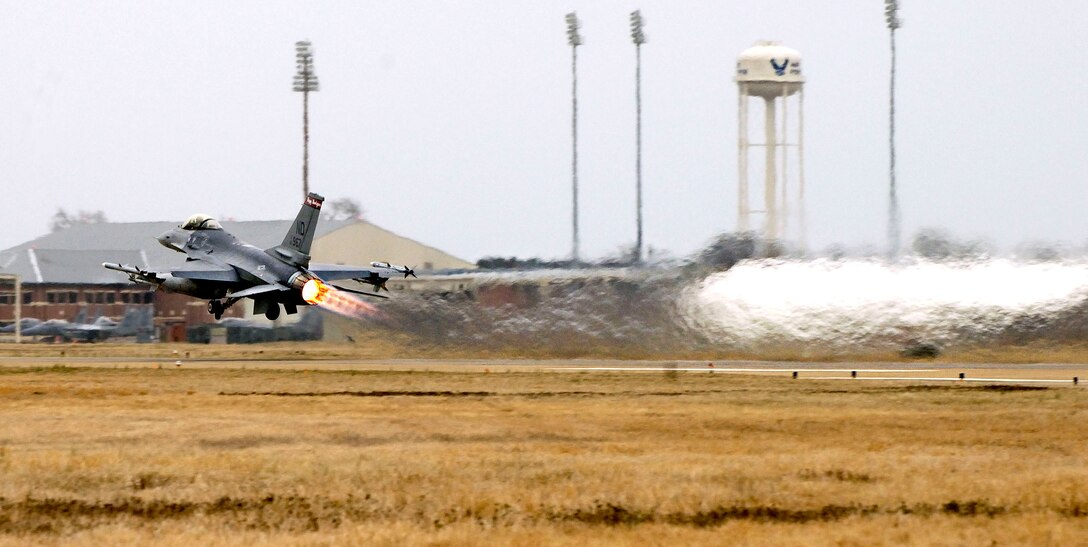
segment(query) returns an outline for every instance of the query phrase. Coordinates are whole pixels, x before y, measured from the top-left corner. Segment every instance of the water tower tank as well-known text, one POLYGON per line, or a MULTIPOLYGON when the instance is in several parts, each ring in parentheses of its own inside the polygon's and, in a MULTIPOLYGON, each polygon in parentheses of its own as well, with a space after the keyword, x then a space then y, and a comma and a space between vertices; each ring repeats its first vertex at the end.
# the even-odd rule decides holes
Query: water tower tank
POLYGON ((801 56, 797 50, 783 46, 778 41, 760 41, 739 54, 737 62, 736 79, 737 84, 744 83, 748 95, 766 98, 795 94, 803 82, 801 56))
POLYGON ((804 242, 803 107, 804 83, 800 52, 773 41, 759 41, 738 55, 735 78, 738 89, 738 230, 750 230, 752 213, 764 215, 763 236, 769 240, 794 237, 803 248, 804 242), (762 151, 764 188, 762 209, 753 209, 749 201, 749 155, 753 146, 762 151), (764 142, 752 142, 749 130, 749 102, 763 102, 764 142), (792 168, 794 176, 789 177, 792 168))

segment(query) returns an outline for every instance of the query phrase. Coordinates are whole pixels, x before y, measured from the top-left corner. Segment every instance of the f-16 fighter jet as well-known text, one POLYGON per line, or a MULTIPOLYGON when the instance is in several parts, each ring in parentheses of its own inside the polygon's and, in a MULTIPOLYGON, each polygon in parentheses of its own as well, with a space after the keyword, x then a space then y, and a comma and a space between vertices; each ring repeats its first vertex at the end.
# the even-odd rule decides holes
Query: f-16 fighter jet
POLYGON ((299 305, 315 304, 345 315, 361 315, 357 311, 374 308, 338 291, 386 298, 381 295, 329 284, 333 280, 351 280, 371 285, 379 292, 391 276, 416 276, 412 268, 393 266, 385 262, 374 262, 368 267, 310 263, 309 254, 324 197, 311 192, 306 198, 292 226, 280 245, 267 249, 261 249, 238 239, 224 229, 215 219, 203 214, 193 215, 181 226, 161 234, 157 239, 162 245, 186 255, 186 263, 167 271, 152 271, 114 263, 103 263, 105 268, 126 273, 133 282, 147 284, 166 291, 184 294, 209 301, 208 310, 218 321, 225 310, 243 298, 254 299, 254 314, 263 313, 270 321, 279 318, 282 307, 288 314, 295 314, 299 305))

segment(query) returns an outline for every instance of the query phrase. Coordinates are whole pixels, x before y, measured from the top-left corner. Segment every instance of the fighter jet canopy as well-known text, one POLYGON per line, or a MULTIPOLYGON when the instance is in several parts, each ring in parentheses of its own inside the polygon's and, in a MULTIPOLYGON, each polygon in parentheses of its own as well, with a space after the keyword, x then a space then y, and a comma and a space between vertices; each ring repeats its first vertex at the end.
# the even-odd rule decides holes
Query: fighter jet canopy
POLYGON ((222 226, 216 220, 205 214, 194 214, 188 218, 181 228, 185 230, 222 230, 222 226))

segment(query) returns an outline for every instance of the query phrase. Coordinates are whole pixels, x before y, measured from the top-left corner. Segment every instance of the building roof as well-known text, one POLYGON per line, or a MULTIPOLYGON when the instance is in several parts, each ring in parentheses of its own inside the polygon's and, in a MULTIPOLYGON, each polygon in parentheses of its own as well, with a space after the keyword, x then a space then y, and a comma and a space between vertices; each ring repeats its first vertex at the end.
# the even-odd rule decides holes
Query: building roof
MULTIPOLYGON (((25 282, 75 283, 106 284, 127 283, 127 280, 116 272, 110 271, 102 267, 102 252, 92 250, 35 249, 27 249, 27 261, 33 273, 29 276, 17 271, 25 282)), ((143 264, 143 253, 137 250, 110 251, 111 261, 127 264, 143 264)))
MULTIPOLYGON (((156 238, 159 234, 178 226, 176 222, 134 222, 81 224, 57 231, 0 252, 0 273, 19 275, 27 283, 76 283, 107 284, 128 282, 121 274, 106 270, 100 265, 104 262, 114 262, 152 269, 163 269, 178 265, 183 260, 179 254, 159 244, 156 238)), ((279 244, 292 225, 290 220, 223 222, 224 228, 242 240, 262 248, 268 248, 279 244)), ((349 225, 365 221, 353 220, 332 221, 324 220, 318 224, 315 239, 349 225)))

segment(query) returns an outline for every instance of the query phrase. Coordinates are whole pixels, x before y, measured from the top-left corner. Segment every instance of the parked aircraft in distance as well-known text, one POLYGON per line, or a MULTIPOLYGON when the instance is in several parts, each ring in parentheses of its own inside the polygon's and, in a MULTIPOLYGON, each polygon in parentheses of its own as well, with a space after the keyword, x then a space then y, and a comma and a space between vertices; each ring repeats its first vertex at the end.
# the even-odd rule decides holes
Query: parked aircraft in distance
POLYGON ((96 341, 119 337, 140 336, 150 337, 154 333, 153 318, 153 308, 149 306, 131 307, 126 310, 121 322, 117 322, 105 316, 101 316, 92 323, 87 324, 73 323, 64 328, 62 336, 67 339, 82 341, 96 341))
MULTIPOLYGON (((34 318, 22 318, 20 322, 21 324, 21 333, 27 329, 43 323, 40 319, 34 318)), ((0 333, 14 333, 16 329, 16 324, 13 322, 0 328, 0 333)))
POLYGON ((29 327, 24 327, 21 331, 22 336, 62 337, 65 329, 72 325, 84 323, 87 313, 86 308, 81 308, 71 321, 60 319, 52 319, 40 322, 36 325, 29 327))
MULTIPOLYGON (((139 308, 135 307, 126 309, 125 315, 119 323, 105 316, 101 316, 91 323, 83 323, 87 313, 86 308, 82 308, 72 320, 55 319, 42 322, 37 320, 36 324, 29 326, 25 323, 21 331, 21 336, 38 337, 44 339, 71 341, 98 341, 113 337, 146 336, 150 337, 153 333, 153 309, 149 306, 139 308)), ((4 328, 4 332, 14 332, 13 325, 4 328)))

